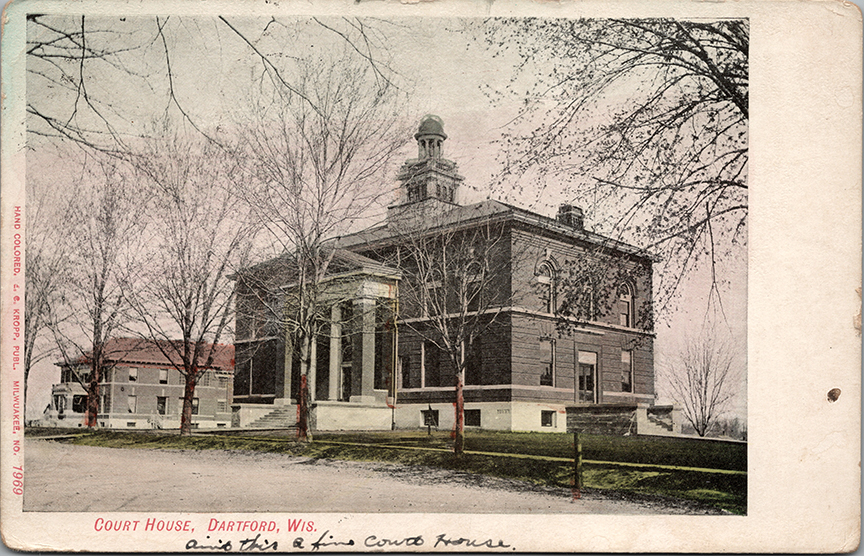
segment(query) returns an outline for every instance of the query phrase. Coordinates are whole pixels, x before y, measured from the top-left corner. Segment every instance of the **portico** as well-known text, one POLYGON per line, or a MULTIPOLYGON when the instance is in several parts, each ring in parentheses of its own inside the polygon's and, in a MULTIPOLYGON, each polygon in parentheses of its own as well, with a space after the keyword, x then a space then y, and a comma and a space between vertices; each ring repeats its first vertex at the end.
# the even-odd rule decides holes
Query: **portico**
MULTIPOLYGON (((397 335, 395 317, 399 272, 362 256, 337 250, 330 275, 317 286, 317 312, 320 316, 311 328, 311 338, 299 333, 290 326, 272 326, 274 334, 238 341, 237 367, 241 376, 235 398, 235 426, 255 426, 256 420, 268 425, 267 417, 279 409, 284 421, 276 425, 294 424, 299 397, 301 377, 306 376, 310 411, 309 419, 312 429, 390 428, 392 418, 387 399, 393 395, 397 335), (248 395, 239 390, 248 385, 248 395)), ((292 302, 297 300, 296 285, 289 283, 278 287, 282 323, 291 323, 297 308, 292 302)))

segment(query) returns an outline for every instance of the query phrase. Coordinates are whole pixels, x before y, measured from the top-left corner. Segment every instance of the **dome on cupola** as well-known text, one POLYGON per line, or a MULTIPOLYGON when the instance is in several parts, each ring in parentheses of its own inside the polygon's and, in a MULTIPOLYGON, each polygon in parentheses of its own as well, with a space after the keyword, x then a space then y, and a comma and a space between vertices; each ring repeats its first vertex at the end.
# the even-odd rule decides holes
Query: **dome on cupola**
POLYGON ((421 122, 418 131, 415 135, 415 139, 418 139, 422 136, 427 136, 432 135, 441 137, 441 138, 446 140, 447 136, 443 129, 443 120, 439 117, 431 114, 425 116, 421 122))

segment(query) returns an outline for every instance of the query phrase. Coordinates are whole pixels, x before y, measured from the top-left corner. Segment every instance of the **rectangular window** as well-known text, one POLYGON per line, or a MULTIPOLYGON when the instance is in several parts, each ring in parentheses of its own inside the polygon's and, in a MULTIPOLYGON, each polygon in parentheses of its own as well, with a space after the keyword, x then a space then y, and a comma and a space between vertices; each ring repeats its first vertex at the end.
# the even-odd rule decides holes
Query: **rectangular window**
MULTIPOLYGON (((192 401, 192 410, 191 414, 193 415, 197 415, 198 414, 199 404, 199 398, 193 398, 192 401)), ((182 413, 182 410, 184 402, 184 398, 179 398, 180 409, 182 413)))
POLYGON ((352 393, 352 381, 354 330, 356 330, 354 319, 353 303, 349 301, 342 304, 341 309, 341 375, 342 379, 340 395, 340 401, 349 401, 352 393))
POLYGON ((74 395, 73 398, 72 407, 72 411, 76 413, 85 413, 87 410, 87 395, 74 395))
POLYGON ((447 312, 448 301, 446 298, 446 292, 442 287, 442 282, 438 280, 424 284, 425 289, 423 301, 423 316, 441 316, 447 312))
POLYGON ((425 387, 434 387, 441 386, 440 373, 440 350, 433 342, 427 341, 424 344, 424 373, 425 387))
POLYGON ((160 369, 159 372, 159 383, 162 384, 168 384, 168 370, 166 369, 160 369))
MULTIPOLYGON (((324 400, 329 399, 330 370, 330 339, 329 335, 319 334, 315 340, 315 356, 317 372, 316 373, 314 383, 309 382, 310 390, 314 392, 315 399, 324 400)), ((328 323, 319 321, 318 327, 320 331, 329 328, 328 323)), ((378 362, 377 351, 376 353, 376 367, 378 362)))
POLYGON ((228 411, 227 401, 225 400, 218 400, 217 403, 217 413, 224 413, 228 411))
POLYGON ((539 345, 540 352, 539 357, 541 367, 540 386, 554 386, 555 362, 555 343, 553 339, 541 339, 539 345))
POLYGON ((466 305, 469 312, 479 311, 481 304, 481 297, 482 293, 479 280, 468 283, 466 305))
POLYGON ((597 370, 597 354, 593 352, 580 352, 578 356, 579 369, 578 374, 578 401, 582 402, 595 403, 597 402, 596 396, 595 377, 597 370))
POLYGON ((619 324, 622 326, 629 327, 630 323, 629 308, 625 307, 623 302, 622 304, 621 312, 619 316, 619 324))
POLYGON ((410 356, 400 356, 401 382, 403 390, 404 389, 410 388, 410 379, 412 370, 411 367, 411 360, 410 356))
POLYGON ((555 411, 549 411, 545 410, 541 412, 541 427, 555 427, 555 415, 556 415, 555 411))
POLYGON ((464 426, 481 427, 481 409, 464 409, 464 426))
POLYGON ((128 381, 130 382, 134 382, 138 380, 138 369, 136 368, 129 368, 128 371, 128 381))
POLYGON ((128 413, 137 413, 137 397, 133 395, 129 395, 127 398, 127 403, 128 413))
POLYGON ((481 338, 475 338, 470 347, 466 351, 465 384, 476 385, 482 384, 482 367, 483 363, 482 354, 483 351, 481 338))
POLYGON ((208 387, 211 385, 211 372, 203 372, 199 377, 197 384, 197 386, 208 387))
POLYGON ((633 362, 632 351, 622 350, 621 357, 622 366, 621 367, 621 384, 622 392, 633 392, 633 362))
POLYGON ((157 397, 157 413, 160 415, 167 415, 167 397, 157 397))
POLYGON ((377 390, 392 390, 393 382, 393 345, 394 340, 393 325, 393 312, 388 299, 378 299, 375 308, 375 358, 373 380, 373 388, 377 390))

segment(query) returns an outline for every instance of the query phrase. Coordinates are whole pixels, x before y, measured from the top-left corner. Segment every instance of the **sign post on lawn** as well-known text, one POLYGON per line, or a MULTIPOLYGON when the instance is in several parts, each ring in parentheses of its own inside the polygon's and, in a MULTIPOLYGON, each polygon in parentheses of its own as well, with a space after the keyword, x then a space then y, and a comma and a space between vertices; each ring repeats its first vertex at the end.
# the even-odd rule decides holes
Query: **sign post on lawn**
POLYGON ((428 410, 423 410, 424 423, 427 427, 427 434, 431 437, 431 430, 432 426, 435 426, 437 431, 438 424, 437 419, 437 414, 432 411, 431 404, 428 406, 428 410))
POLYGON ((581 498, 581 492, 583 484, 582 479, 582 446, 579 431, 576 420, 575 408, 567 407, 567 432, 574 434, 574 474, 572 482, 573 501, 577 500, 581 498))

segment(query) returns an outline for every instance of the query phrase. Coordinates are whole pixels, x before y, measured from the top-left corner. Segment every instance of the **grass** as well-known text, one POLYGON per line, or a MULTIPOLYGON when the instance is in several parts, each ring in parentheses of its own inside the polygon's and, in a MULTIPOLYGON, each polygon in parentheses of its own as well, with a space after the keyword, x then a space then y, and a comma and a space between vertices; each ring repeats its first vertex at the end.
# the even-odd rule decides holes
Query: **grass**
MULTIPOLYGON (((742 471, 747 469, 747 444, 733 444, 682 438, 654 437, 626 437, 591 435, 581 435, 583 458, 589 460, 622 462, 742 471)), ((466 432, 466 450, 484 452, 524 454, 573 459, 573 435, 566 433, 529 433, 484 431, 466 432)), ((360 433, 333 433, 316 435, 314 440, 334 440, 345 442, 450 448, 449 433, 436 433, 430 437, 424 432, 400 432, 396 434, 390 432, 360 433)))
MULTIPOLYGON (((430 436, 424 431, 409 431, 370 433, 317 433, 312 443, 298 443, 292 437, 244 434, 211 434, 182 437, 175 432, 123 431, 101 430, 80 436, 81 430, 74 430, 76 436, 64 440, 75 444, 118 448, 203 450, 207 449, 264 451, 316 458, 362 461, 376 461, 433 467, 481 474, 517 480, 545 486, 570 488, 573 475, 573 436, 569 434, 541 433, 511 433, 484 431, 469 432, 466 436, 466 449, 470 452, 488 452, 496 455, 467 453, 460 458, 454 456, 449 433, 437 432, 430 436)), ((666 496, 697 501, 738 514, 746 514, 746 445, 720 443, 681 439, 582 435, 583 458, 590 461, 583 465, 583 484, 585 488, 629 493, 666 496), (704 472, 692 468, 717 469, 726 472, 704 472), (617 465, 604 462, 640 465, 617 465)), ((27 430, 27 436, 39 435, 36 431, 27 430)))

